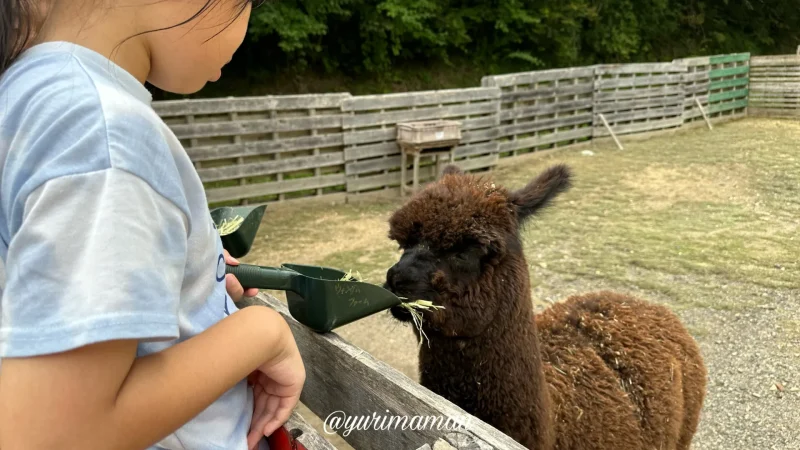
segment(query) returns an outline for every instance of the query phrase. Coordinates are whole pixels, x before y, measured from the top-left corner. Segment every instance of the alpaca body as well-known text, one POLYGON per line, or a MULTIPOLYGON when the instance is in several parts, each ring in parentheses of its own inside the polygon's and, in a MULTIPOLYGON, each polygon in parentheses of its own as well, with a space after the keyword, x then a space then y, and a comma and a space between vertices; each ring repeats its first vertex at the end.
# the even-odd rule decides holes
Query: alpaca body
MULTIPOLYGON (((417 194, 390 218, 390 235, 404 251, 399 261, 388 271, 386 287, 405 298, 429 300, 442 308, 423 312, 422 328, 429 342, 423 342, 420 351, 420 383, 533 450, 688 450, 698 425, 706 388, 706 370, 697 344, 670 309, 629 296, 606 291, 571 297, 535 316, 533 312, 528 267, 520 237, 520 227, 570 185, 570 171, 564 165, 549 168, 524 187, 512 192, 450 166, 441 180, 417 194)), ((390 311, 397 320, 411 321, 411 314, 399 305, 390 311)))
POLYGON ((536 316, 535 323, 522 320, 494 336, 482 335, 481 339, 455 340, 448 338, 431 338, 431 348, 424 344, 420 352, 420 383, 504 432, 528 448, 541 450, 687 450, 697 426, 705 385, 706 374, 697 346, 674 315, 666 308, 615 293, 599 292, 570 298, 536 316), (520 339, 527 331, 538 333, 538 339, 520 339), (535 369, 536 360, 541 361, 540 370, 535 369), (546 392, 539 392, 543 380, 546 392), (457 363, 458 375, 452 372, 457 363))

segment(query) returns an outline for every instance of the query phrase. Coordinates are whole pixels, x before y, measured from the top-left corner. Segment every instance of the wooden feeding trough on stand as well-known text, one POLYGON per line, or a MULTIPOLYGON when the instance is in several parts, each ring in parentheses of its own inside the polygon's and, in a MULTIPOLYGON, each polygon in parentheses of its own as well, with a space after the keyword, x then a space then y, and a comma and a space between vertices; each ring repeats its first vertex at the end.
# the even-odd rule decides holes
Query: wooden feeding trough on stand
POLYGON ((461 139, 461 122, 449 120, 433 120, 431 121, 397 123, 397 141, 401 151, 401 197, 408 191, 407 165, 409 155, 413 156, 412 183, 412 191, 416 192, 419 187, 419 163, 422 156, 434 156, 436 162, 435 171, 435 179, 441 175, 443 163, 442 156, 449 155, 449 162, 455 162, 455 150, 461 139))

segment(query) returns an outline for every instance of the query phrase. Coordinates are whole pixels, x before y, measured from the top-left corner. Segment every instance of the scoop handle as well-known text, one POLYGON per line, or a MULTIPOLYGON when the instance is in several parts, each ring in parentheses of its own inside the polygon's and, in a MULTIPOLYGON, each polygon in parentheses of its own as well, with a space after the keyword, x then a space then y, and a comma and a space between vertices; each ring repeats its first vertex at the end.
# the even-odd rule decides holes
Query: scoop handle
POLYGON ((244 289, 252 288, 276 290, 291 290, 293 278, 298 275, 296 272, 288 270, 269 267, 245 264, 237 265, 226 265, 226 273, 234 274, 244 289))

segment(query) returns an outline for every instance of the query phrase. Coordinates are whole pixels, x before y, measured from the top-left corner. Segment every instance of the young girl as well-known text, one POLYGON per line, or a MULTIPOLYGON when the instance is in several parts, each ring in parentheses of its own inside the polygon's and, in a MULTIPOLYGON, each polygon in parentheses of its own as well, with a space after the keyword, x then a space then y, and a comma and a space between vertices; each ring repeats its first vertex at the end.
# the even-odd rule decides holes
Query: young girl
POLYGON ((243 40, 252 6, 249 0, 4 0, 0 4, 0 307, 0 446, 3 450, 34 449, 264 449, 265 437, 285 422, 298 401, 306 374, 288 324, 269 307, 236 308, 234 301, 246 291, 225 273, 226 255, 212 221, 201 181, 180 143, 152 109, 145 81, 172 93, 193 93, 217 78, 243 40))

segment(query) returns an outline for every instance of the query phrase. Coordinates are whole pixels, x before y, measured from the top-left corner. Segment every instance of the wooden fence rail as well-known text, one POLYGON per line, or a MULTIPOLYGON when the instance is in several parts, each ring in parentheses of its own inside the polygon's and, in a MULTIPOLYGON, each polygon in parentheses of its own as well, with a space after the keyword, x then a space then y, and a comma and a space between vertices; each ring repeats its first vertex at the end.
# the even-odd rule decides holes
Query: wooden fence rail
POLYGON ((752 77, 751 84, 750 112, 754 115, 765 116, 800 117, 800 55, 781 55, 779 56, 766 56, 752 57, 751 62, 752 77))
MULTIPOLYGON (((417 450, 427 445, 432 449, 438 441, 448 445, 444 448, 483 450, 524 450, 523 446, 490 425, 470 415, 454 404, 420 385, 395 369, 342 339, 335 333, 318 333, 296 321, 291 315, 286 304, 273 297, 261 293, 255 298, 245 300, 246 307, 270 307, 280 313, 289 324, 306 367, 306 379, 300 401, 333 428, 338 422, 328 417, 337 417, 348 426, 362 426, 346 434, 344 429, 338 429, 341 437, 355 449, 382 449, 417 450), (365 420, 365 416, 373 417, 373 413, 387 428, 363 430, 370 425, 365 420)), ((305 424, 301 417, 294 415, 287 428, 301 427, 308 436, 300 442, 315 444, 309 450, 331 449, 330 444, 314 437, 319 433, 305 424)))
MULTIPOLYGON (((675 129, 704 119, 704 112, 711 121, 746 116, 749 106, 757 114, 797 115, 800 104, 800 55, 753 57, 746 53, 677 59, 671 62, 593 66, 536 71, 483 77, 479 88, 358 96, 346 93, 211 99, 154 102, 154 107, 186 147, 207 190, 208 200, 213 206, 268 202, 339 193, 348 196, 378 191, 400 190, 400 151, 395 139, 397 122, 436 119, 454 119, 463 122, 463 138, 455 153, 456 163, 466 170, 490 170, 500 159, 534 151, 587 143, 610 135, 609 129, 619 136, 675 129)), ((434 166, 423 158, 419 177, 423 182, 434 178, 434 166)))

